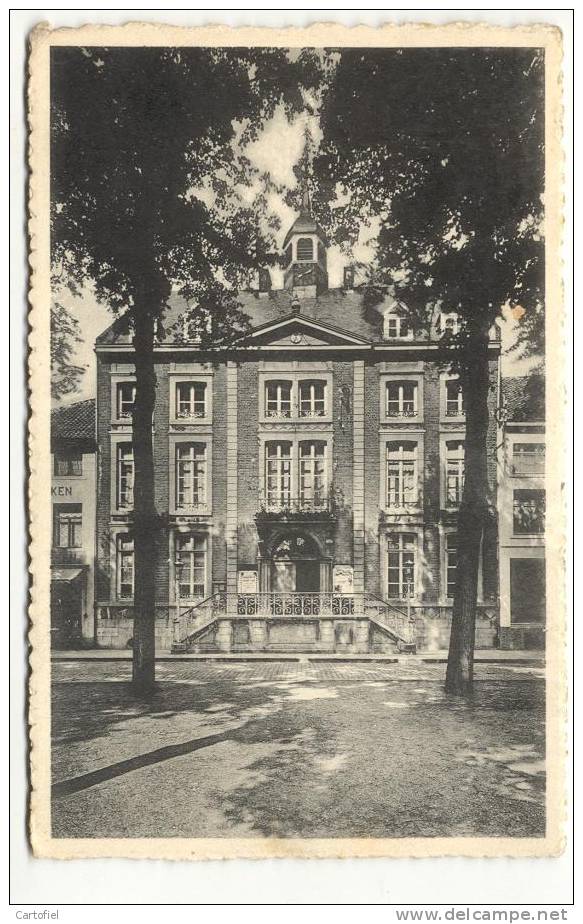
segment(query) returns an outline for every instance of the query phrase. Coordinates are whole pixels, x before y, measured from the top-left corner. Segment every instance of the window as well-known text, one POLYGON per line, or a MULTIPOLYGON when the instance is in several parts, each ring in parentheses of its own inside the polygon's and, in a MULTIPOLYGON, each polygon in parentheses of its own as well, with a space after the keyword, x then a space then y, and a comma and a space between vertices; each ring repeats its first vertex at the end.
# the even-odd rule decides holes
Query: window
POLYGON ((417 540, 415 534, 399 533, 388 536, 388 579, 387 590, 389 599, 412 599, 415 595, 417 540))
POLYGON ((395 314, 386 314, 384 321, 384 339, 412 339, 413 331, 406 318, 400 316, 395 314))
POLYGON ((516 535, 535 535, 544 533, 545 525, 545 491, 541 489, 521 489, 513 491, 513 530, 516 535))
POLYGON ((131 419, 135 401, 136 387, 134 383, 130 382, 121 382, 117 384, 116 393, 116 404, 117 420, 131 419))
POLYGON ((464 415, 464 411, 463 394, 460 382, 456 379, 448 379, 445 383, 445 412, 447 417, 458 417, 464 415))
POLYGON ((296 252, 298 261, 313 261, 314 257, 314 247, 312 239, 308 238, 299 238, 297 242, 297 247, 296 252))
POLYGON ((308 507, 319 508, 326 502, 327 490, 326 444, 320 441, 310 442, 299 443, 300 477, 300 502, 303 509, 308 507))
POLYGON ((290 243, 284 252, 284 257, 283 262, 285 269, 291 264, 292 260, 292 244, 290 243))
POLYGON ((510 558, 510 600, 511 624, 531 623, 544 624, 546 613, 545 558, 510 558))
POLYGON ((122 443, 117 445, 117 476, 116 480, 117 490, 117 509, 127 509, 133 506, 134 464, 132 444, 128 443, 122 443))
POLYGON ((81 504, 68 504, 66 505, 55 505, 54 514, 53 545, 58 548, 73 549, 82 547, 82 508, 81 504))
POLYGON ((411 442, 388 442, 387 447, 387 487, 386 502, 387 508, 400 508, 410 505, 415 505, 418 501, 418 480, 417 443, 411 442))
POLYGON ((277 443, 268 443, 266 446, 265 473, 266 501, 268 509, 276 509, 290 506, 292 483, 291 473, 292 469, 292 442, 279 442, 277 443))
POLYGON ((180 599, 201 599, 205 597, 206 575, 206 540, 204 536, 178 534, 176 538, 176 559, 178 594, 180 599))
POLYGON ((266 416, 272 418, 281 418, 285 419, 291 417, 291 407, 292 383, 288 381, 271 381, 266 383, 265 399, 266 403, 266 416))
POLYGON ((268 510, 277 510, 295 508, 302 510, 326 509, 328 502, 328 462, 326 441, 302 441, 297 444, 287 441, 267 443, 265 447, 265 504, 268 510))
POLYGON ((456 440, 446 442, 446 503, 447 507, 457 507, 461 504, 465 473, 465 459, 464 442, 456 440))
POLYGON ((295 376, 284 380, 275 379, 264 381, 264 418, 276 420, 324 418, 328 412, 327 402, 328 396, 328 379, 303 379, 295 376))
POLYGON ((299 417, 321 417, 325 415, 325 399, 326 387, 324 382, 315 382, 303 381, 299 383, 299 417))
POLYGON ((127 535, 118 535, 116 542, 116 563, 117 585, 117 595, 119 599, 132 599, 134 592, 134 546, 133 539, 127 535))
POLYGON ((198 443, 181 443, 176 444, 176 507, 184 509, 204 507, 206 500, 206 445, 198 443))
POLYGON ((191 382, 179 382, 176 386, 176 417, 179 419, 199 419, 206 417, 206 401, 207 383, 200 381, 195 381, 191 382))
POLYGON ((446 313, 441 313, 439 321, 439 330, 442 335, 447 334, 453 336, 458 334, 460 325, 459 324, 459 316, 454 312, 450 312, 446 313))
POLYGON ((446 597, 453 598, 455 593, 457 562, 457 533, 448 533, 445 537, 446 582, 446 597))
POLYGON ((540 474, 544 473, 545 467, 545 443, 514 443, 512 453, 512 469, 515 474, 540 474))
POLYGON ((416 382, 391 382, 386 383, 386 416, 391 418, 400 417, 413 417, 417 415, 418 397, 418 388, 416 382))
POLYGON ((60 449, 55 451, 54 458, 54 475, 58 477, 81 476, 83 471, 82 455, 81 451, 74 448, 60 449))

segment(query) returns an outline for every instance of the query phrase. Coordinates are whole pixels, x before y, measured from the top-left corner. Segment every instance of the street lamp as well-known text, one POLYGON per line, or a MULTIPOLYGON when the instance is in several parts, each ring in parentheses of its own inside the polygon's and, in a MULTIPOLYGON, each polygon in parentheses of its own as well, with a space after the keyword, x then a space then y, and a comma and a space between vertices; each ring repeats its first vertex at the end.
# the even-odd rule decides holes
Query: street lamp
POLYGON ((176 643, 180 642, 180 611, 181 613, 180 600, 179 571, 182 562, 177 554, 174 561, 174 586, 175 608, 174 629, 173 636, 176 643))

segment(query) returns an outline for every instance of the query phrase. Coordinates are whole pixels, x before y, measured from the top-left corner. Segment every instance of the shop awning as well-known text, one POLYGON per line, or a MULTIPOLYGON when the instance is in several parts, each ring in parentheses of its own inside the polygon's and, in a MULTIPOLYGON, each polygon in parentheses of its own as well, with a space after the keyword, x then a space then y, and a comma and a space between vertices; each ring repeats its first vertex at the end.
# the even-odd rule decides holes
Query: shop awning
POLYGON ((51 581, 72 582, 82 573, 83 569, 82 567, 60 567, 51 569, 51 581))

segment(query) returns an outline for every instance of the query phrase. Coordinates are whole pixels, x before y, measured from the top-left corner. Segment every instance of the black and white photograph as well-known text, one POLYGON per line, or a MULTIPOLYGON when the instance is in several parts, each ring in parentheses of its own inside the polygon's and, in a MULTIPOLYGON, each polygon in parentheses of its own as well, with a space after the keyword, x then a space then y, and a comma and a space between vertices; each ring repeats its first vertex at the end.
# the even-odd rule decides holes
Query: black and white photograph
POLYGON ((560 447, 562 414, 559 267, 555 258, 559 233, 557 80, 560 32, 543 26, 531 32, 444 33, 442 41, 370 31, 366 43, 322 27, 319 42, 217 38, 162 40, 137 29, 37 31, 32 41, 31 149, 47 166, 46 196, 33 160, 31 195, 33 267, 32 355, 31 532, 41 595, 32 596, 32 698, 38 747, 32 749, 32 843, 39 856, 432 856, 546 856, 561 850, 564 593, 560 447))

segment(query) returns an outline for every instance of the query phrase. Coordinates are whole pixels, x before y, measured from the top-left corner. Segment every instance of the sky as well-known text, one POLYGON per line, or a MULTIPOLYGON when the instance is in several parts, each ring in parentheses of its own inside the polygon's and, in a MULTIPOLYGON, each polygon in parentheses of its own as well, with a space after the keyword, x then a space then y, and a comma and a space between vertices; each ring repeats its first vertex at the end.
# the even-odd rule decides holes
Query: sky
MULTIPOLYGON (((246 150, 246 155, 260 173, 269 173, 275 184, 293 190, 297 182, 293 169, 302 155, 306 126, 316 144, 319 140, 319 128, 316 115, 308 114, 313 107, 307 107, 306 114, 289 122, 281 107, 277 110, 260 135, 246 150)), ((62 398, 59 404, 66 405, 95 396, 96 382, 94 345, 96 337, 112 323, 113 317, 105 306, 97 302, 89 286, 76 298, 67 290, 58 293, 58 299, 79 320, 83 341, 76 349, 71 362, 87 368, 77 391, 62 398)), ((502 376, 525 375, 537 360, 523 360, 508 351, 514 342, 518 322, 508 312, 502 320, 502 376)), ((278 193, 273 192, 268 199, 269 210, 279 218, 281 226, 278 236, 278 245, 282 244, 287 231, 297 216, 278 193)), ((363 226, 359 240, 353 251, 353 260, 365 264, 373 260, 375 249, 374 243, 377 227, 373 224, 369 227, 363 226)), ((341 286, 344 267, 348 261, 338 247, 330 246, 327 251, 330 288, 341 286)), ((271 271, 274 288, 282 288, 282 272, 274 267, 271 271)), ((246 193, 251 200, 258 190, 257 184, 246 193)), ((200 198, 206 199, 202 191, 200 198)))

